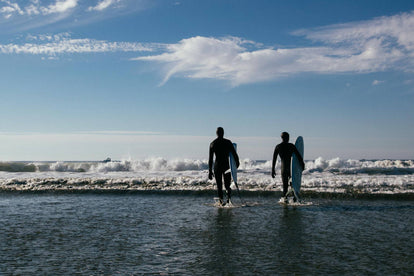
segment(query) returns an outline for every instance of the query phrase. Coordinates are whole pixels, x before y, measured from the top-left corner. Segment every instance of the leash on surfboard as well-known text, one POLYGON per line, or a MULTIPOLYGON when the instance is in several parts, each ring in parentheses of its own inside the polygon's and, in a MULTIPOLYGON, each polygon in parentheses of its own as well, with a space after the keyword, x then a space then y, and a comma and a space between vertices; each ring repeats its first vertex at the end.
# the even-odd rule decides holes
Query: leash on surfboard
POLYGON ((233 181, 236 187, 238 194, 240 200, 243 205, 245 205, 245 204, 241 197, 240 192, 238 185, 236 181, 233 181))

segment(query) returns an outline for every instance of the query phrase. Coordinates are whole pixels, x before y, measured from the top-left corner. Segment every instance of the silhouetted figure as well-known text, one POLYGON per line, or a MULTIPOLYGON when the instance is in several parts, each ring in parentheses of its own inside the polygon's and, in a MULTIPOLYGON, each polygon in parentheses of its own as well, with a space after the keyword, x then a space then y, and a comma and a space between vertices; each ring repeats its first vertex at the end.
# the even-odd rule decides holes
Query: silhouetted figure
POLYGON ((295 153, 301 163, 303 171, 305 166, 303 159, 301 155, 293 144, 289 142, 289 134, 286 132, 282 132, 281 137, 283 142, 277 145, 274 150, 272 166, 272 176, 274 179, 276 175, 275 168, 277 157, 279 154, 281 161, 281 174, 283 185, 283 194, 282 196, 286 199, 288 188, 289 180, 291 177, 291 162, 292 154, 295 153))
POLYGON ((224 131, 222 127, 218 127, 216 132, 218 137, 210 144, 209 155, 209 179, 212 180, 213 176, 213 158, 215 154, 214 171, 214 176, 216 181, 220 203, 220 204, 225 205, 223 201, 223 177, 227 195, 227 202, 229 202, 231 195, 231 189, 230 187, 231 177, 229 161, 229 153, 231 152, 235 159, 237 167, 239 167, 239 158, 235 150, 231 141, 224 138, 224 131))

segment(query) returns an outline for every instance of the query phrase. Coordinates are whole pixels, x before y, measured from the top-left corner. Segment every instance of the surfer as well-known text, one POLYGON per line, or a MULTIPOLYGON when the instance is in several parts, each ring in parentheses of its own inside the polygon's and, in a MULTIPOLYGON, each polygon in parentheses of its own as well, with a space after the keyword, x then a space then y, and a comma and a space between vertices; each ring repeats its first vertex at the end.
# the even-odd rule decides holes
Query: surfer
MULTIPOLYGON (((287 200, 287 196, 289 180, 291 177, 291 162, 292 154, 295 153, 298 158, 303 170, 305 169, 305 164, 301 155, 298 151, 296 147, 291 143, 289 143, 289 134, 286 132, 281 133, 282 143, 278 144, 275 148, 273 156, 272 169, 272 178, 275 178, 276 174, 275 167, 278 154, 281 160, 281 174, 283 185, 283 193, 282 197, 285 197, 285 201, 287 200)), ((295 202, 297 197, 294 197, 295 202)))
POLYGON ((229 162, 229 153, 232 153, 236 162, 236 166, 239 167, 239 158, 235 150, 231 141, 224 138, 224 130, 222 127, 218 127, 216 133, 218 137, 210 144, 209 155, 209 179, 212 180, 214 175, 216 181, 219 199, 222 206, 226 204, 223 200, 223 180, 224 178, 224 183, 227 194, 227 203, 229 203, 231 196, 231 190, 230 186, 231 178, 229 162), (215 154, 214 173, 213 172, 213 158, 215 154))

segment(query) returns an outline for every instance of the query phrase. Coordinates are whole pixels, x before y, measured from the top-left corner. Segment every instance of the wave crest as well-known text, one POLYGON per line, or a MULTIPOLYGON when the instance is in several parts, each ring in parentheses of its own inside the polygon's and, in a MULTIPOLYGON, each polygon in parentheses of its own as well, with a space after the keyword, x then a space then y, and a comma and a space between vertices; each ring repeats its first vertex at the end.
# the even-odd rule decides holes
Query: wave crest
MULTIPOLYGON (((0 162, 0 171, 7 172, 55 172, 92 173, 127 172, 160 172, 201 171, 208 170, 208 160, 186 159, 169 159, 158 157, 139 160, 126 160, 106 162, 0 162)), ((320 157, 314 160, 306 161, 306 168, 304 174, 309 174, 327 172, 341 174, 394 174, 399 175, 410 174, 414 174, 414 160, 357 160, 349 159, 347 160, 339 158, 327 159, 320 157)), ((261 160, 241 159, 239 171, 257 171, 270 172, 272 160, 261 160)), ((279 161, 276 168, 281 166, 279 161)))
POLYGON ((399 175, 406 174, 414 174, 414 160, 355 160, 351 159, 347 160, 337 158, 326 160, 320 157, 312 161, 306 162, 306 169, 305 173, 322 172, 328 172, 344 174, 395 174, 399 175))

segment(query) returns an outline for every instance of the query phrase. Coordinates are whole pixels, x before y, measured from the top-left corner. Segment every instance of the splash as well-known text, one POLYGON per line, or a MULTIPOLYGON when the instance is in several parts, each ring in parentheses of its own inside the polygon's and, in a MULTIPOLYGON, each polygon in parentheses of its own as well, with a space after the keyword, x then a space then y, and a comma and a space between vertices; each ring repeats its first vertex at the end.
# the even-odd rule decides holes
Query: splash
MULTIPOLYGON (((125 191, 144 190, 185 190, 194 191, 215 190, 214 181, 208 180, 208 161, 191 159, 167 159, 159 157, 139 160, 125 160, 106 162, 0 162, 0 190, 39 191, 37 190, 86 191, 119 190, 125 191)), ((338 158, 328 159, 321 158, 306 161, 306 168, 303 174, 302 192, 312 193, 356 194, 414 194, 414 160, 347 160, 338 158)), ((276 179, 271 178, 271 161, 245 159, 240 161, 238 185, 242 191, 270 192, 282 190, 278 164, 276 179)))

